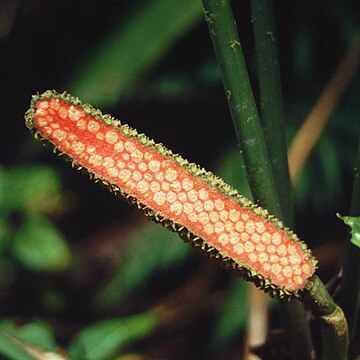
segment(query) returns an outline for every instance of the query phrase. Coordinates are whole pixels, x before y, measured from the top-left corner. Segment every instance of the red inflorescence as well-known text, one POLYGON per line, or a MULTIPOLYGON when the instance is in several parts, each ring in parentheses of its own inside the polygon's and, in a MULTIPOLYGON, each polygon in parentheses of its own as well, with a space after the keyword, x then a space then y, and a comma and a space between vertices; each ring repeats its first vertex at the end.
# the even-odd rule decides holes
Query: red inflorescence
POLYGON ((245 208, 181 166, 169 157, 158 152, 154 146, 143 145, 136 137, 127 135, 119 129, 106 124, 98 117, 88 114, 80 107, 57 98, 36 101, 33 125, 42 136, 54 144, 58 149, 71 157, 76 163, 110 183, 116 185, 125 193, 135 198, 161 216, 185 227, 192 233, 200 237, 207 243, 239 264, 254 270, 277 286, 292 291, 304 288, 309 278, 314 272, 315 266, 309 254, 284 231, 249 209, 245 208))

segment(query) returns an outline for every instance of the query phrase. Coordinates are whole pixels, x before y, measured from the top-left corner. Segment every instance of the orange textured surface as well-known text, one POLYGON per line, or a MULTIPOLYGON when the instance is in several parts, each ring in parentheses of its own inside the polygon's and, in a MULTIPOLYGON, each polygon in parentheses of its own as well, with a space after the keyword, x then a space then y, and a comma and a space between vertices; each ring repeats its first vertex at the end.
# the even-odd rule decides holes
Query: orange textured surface
POLYGON ((304 288, 307 280, 314 272, 314 266, 308 254, 303 251, 300 245, 290 238, 287 234, 265 219, 238 204, 202 180, 193 175, 170 158, 159 153, 151 146, 142 145, 135 137, 125 135, 121 130, 113 128, 97 118, 86 114, 83 109, 58 99, 38 100, 35 108, 34 125, 43 137, 51 141, 57 148, 71 157, 76 163, 122 189, 126 193, 137 198, 140 202, 165 218, 184 226, 226 256, 230 257, 239 264, 255 270, 274 284, 292 291, 304 288))

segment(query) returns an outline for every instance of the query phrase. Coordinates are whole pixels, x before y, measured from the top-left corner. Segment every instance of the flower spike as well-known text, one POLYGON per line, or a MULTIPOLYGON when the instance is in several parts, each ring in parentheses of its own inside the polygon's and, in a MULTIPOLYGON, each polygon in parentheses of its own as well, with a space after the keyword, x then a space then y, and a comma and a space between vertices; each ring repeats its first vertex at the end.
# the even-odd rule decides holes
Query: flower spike
POLYGON ((173 153, 162 145, 155 142, 137 131, 87 104, 82 104, 79 99, 65 93, 59 94, 54 91, 47 91, 43 94, 33 96, 30 109, 26 113, 26 123, 36 136, 52 144, 57 151, 68 157, 77 168, 85 168, 94 179, 102 182, 115 193, 120 194, 134 204, 153 220, 178 233, 185 240, 206 254, 273 295, 281 298, 298 297, 305 288, 311 285, 317 262, 304 243, 278 220, 263 209, 242 196, 233 188, 211 173, 173 153))

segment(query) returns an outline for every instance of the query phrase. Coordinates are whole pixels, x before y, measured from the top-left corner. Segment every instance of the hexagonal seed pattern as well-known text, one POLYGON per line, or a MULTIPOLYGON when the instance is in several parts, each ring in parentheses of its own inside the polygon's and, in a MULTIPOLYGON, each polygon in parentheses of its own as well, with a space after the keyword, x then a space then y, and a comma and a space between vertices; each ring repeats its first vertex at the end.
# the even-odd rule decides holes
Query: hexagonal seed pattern
POLYGON ((189 231, 198 236, 225 256, 229 256, 240 265, 254 270, 277 286, 293 291, 304 288, 307 280, 314 272, 314 265, 310 257, 297 242, 290 238, 285 232, 254 212, 240 205, 199 178, 167 156, 160 154, 154 146, 145 145, 136 137, 127 135, 122 131, 107 124, 100 119, 85 112, 82 107, 63 101, 59 97, 43 99, 37 101, 34 108, 33 125, 42 136, 50 141, 61 151, 67 154, 77 163, 110 183, 115 185, 163 217, 186 227, 189 231))

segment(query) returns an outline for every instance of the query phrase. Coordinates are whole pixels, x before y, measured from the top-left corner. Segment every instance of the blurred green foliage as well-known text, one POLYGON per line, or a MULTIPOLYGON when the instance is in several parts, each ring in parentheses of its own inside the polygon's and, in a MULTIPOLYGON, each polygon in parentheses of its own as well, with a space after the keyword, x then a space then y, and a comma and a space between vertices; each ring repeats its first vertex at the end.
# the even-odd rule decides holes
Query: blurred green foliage
POLYGON ((71 258, 70 251, 62 235, 53 224, 52 222, 39 215, 30 215, 19 227, 14 235, 12 243, 12 250, 15 257, 21 264, 30 269, 39 271, 62 270, 68 266, 71 258))
POLYGON ((180 241, 177 234, 170 232, 166 229, 157 225, 150 223, 146 223, 132 232, 129 236, 129 244, 124 252, 122 260, 110 281, 100 292, 97 296, 97 304, 101 307, 112 307, 118 303, 122 298, 128 295, 131 291, 145 283, 153 276, 158 273, 175 266, 180 266, 188 254, 190 249, 189 246, 180 241))
MULTIPOLYGON (((110 247, 110 255, 104 256, 98 243, 95 254, 88 249, 95 244, 86 244, 91 234, 102 241, 101 234, 111 221, 127 220, 128 206, 109 199, 84 177, 74 174, 31 139, 21 120, 32 92, 64 87, 76 96, 108 111, 110 107, 114 116, 120 113, 129 114, 128 122, 139 121, 139 130, 147 129, 212 169, 247 197, 251 197, 239 150, 235 146, 220 79, 206 28, 202 22, 201 1, 177 0, 84 2, 44 2, 32 0, 26 2, 6 0, 18 9, 13 13, 0 8, 1 15, 10 23, 7 37, 0 31, 1 70, 4 76, 2 96, 4 125, 10 127, 2 134, 0 158, 0 307, 4 309, 0 326, 0 359, 33 359, 24 348, 24 344, 43 351, 59 352, 57 344, 74 359, 114 359, 138 340, 149 338, 160 319, 152 311, 153 302, 165 302, 169 294, 156 284, 171 282, 174 295, 190 274, 204 264, 194 252, 174 235, 158 225, 138 222, 128 230, 124 229, 120 240, 113 234, 106 239, 103 248, 110 247), (70 209, 66 196, 76 191, 78 199, 70 209), (179 280, 179 284, 168 278, 171 271, 179 280), (6 314, 14 315, 16 319, 7 320, 6 314)), ((328 80, 357 28, 358 2, 322 1, 314 3, 275 3, 279 31, 280 61, 283 79, 286 117, 290 140, 328 80)), ((335 211, 346 209, 359 126, 359 78, 358 74, 316 148, 295 190, 299 229, 304 212, 312 219, 311 232, 325 221, 332 236, 335 211)), ((221 273, 220 280, 212 279, 203 297, 225 291, 226 297, 210 311, 214 316, 199 329, 191 320, 197 317, 190 313, 183 320, 190 319, 190 326, 174 323, 171 331, 158 334, 158 342, 138 345, 137 352, 160 352, 159 358, 184 359, 182 338, 206 338, 203 355, 211 347, 231 344, 231 340, 244 329, 246 322, 246 283, 221 273), (175 349, 171 352, 164 344, 175 349)), ((247 3, 233 3, 254 86, 252 32, 247 3)), ((202 297, 198 289, 191 289, 194 301, 202 297)), ((205 305, 196 311, 206 317, 205 305)))
POLYGON ((55 170, 42 166, 22 166, 6 172, 3 168, 1 172, 0 195, 0 237, 1 251, 0 256, 6 254, 10 250, 16 260, 23 266, 31 270, 46 271, 63 270, 68 266, 71 260, 71 252, 63 235, 46 215, 60 210, 62 196, 59 175, 55 170))
POLYGON ((152 67, 169 49, 182 36, 201 19, 201 1, 185 0, 156 0, 150 2, 146 2, 129 16, 126 22, 113 31, 109 37, 103 40, 96 50, 96 57, 91 57, 77 69, 77 73, 68 86, 68 90, 83 99, 97 106, 115 105, 119 99, 130 96, 139 77, 152 67))
POLYGON ((57 346, 55 342, 52 330, 50 326, 40 321, 35 321, 29 324, 20 326, 9 320, 4 320, 0 322, 0 354, 6 357, 6 359, 17 360, 30 360, 35 358, 29 353, 30 349, 37 351, 38 348, 46 352, 55 352, 57 346))
POLYGON ((248 284, 244 280, 238 279, 233 279, 228 289, 229 293, 227 300, 223 305, 220 313, 214 328, 214 340, 215 344, 227 342, 236 334, 242 331, 246 326, 248 309, 247 288, 248 284))
POLYGON ((154 313, 150 312, 118 319, 114 318, 109 320, 102 321, 84 329, 76 336, 69 349, 69 355, 71 359, 86 360, 110 360, 127 345, 151 332, 158 323, 158 315, 154 313))
POLYGON ((1 179, 0 188, 0 212, 5 215, 15 211, 26 213, 51 213, 57 211, 61 197, 61 184, 58 173, 52 168, 40 165, 34 165, 30 166, 23 166, 14 168, 6 172, 4 168, 0 170, 1 179))
POLYGON ((347 225, 351 228, 351 237, 350 241, 356 246, 360 248, 360 217, 356 216, 342 216, 338 215, 339 218, 347 225))

